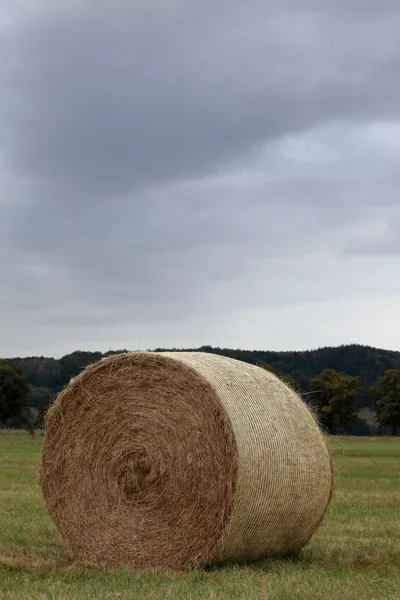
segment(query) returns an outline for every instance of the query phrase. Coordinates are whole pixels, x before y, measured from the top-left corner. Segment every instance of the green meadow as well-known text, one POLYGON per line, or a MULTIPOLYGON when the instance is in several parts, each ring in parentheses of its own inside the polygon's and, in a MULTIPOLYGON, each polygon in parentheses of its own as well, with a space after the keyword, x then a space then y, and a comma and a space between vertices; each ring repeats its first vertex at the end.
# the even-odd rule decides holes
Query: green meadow
POLYGON ((143 572, 128 569, 114 570, 89 569, 68 561, 64 544, 46 513, 37 481, 40 459, 42 438, 2 433, 0 439, 0 600, 31 600, 148 599, 197 599, 338 600, 400 600, 400 438, 336 438, 332 440, 336 475, 336 489, 333 501, 320 528, 311 541, 297 556, 283 559, 264 559, 254 563, 206 570, 200 569, 187 573, 143 572))

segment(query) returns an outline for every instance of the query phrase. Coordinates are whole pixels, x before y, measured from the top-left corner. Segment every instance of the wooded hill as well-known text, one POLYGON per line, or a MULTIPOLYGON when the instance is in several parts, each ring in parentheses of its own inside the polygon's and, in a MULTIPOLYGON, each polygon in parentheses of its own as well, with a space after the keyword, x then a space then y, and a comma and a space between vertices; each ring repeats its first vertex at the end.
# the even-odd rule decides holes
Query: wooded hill
MULTIPOLYGON (((195 349, 179 349, 179 350, 211 352, 234 358, 252 364, 267 364, 279 372, 291 377, 298 385, 302 392, 308 392, 310 380, 325 369, 331 368, 341 373, 360 377, 361 391, 361 403, 365 406, 370 406, 370 387, 376 385, 387 369, 400 369, 400 352, 380 349, 359 345, 344 345, 337 347, 328 347, 305 351, 288 351, 282 352, 217 348, 206 346, 195 349)), ((59 359, 40 357, 12 358, 11 360, 21 368, 28 381, 33 404, 36 407, 44 390, 50 393, 53 397, 75 376, 88 365, 108 355, 126 351, 125 349, 106 353, 97 352, 76 351, 59 359)), ((159 348, 154 351, 168 350, 159 348)), ((175 348, 168 351, 179 351, 175 348)))

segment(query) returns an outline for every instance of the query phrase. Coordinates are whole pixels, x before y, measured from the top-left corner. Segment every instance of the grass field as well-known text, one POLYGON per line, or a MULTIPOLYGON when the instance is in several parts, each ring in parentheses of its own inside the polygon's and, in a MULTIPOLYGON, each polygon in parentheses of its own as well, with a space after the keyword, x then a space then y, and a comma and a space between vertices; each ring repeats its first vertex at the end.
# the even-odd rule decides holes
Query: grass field
POLYGON ((307 547, 296 558, 263 560, 253 564, 226 567, 210 571, 197 570, 188 574, 140 573, 126 569, 109 572, 67 564, 56 566, 39 564, 45 561, 59 561, 66 554, 63 543, 46 515, 37 482, 42 438, 31 439, 26 436, 3 435, 0 440, 0 565, 0 600, 79 600, 111 598, 126 599, 203 599, 330 600, 400 600, 400 439, 335 439, 336 494, 323 525, 307 547), (15 558, 20 560, 20 565, 15 567, 15 558), (12 566, 3 566, 8 561, 12 566))

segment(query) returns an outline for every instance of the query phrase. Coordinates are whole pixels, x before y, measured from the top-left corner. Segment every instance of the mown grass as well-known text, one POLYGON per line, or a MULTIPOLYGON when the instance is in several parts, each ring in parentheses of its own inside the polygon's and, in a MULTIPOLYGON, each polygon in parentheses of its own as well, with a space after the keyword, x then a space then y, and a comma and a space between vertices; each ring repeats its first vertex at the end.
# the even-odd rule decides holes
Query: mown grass
POLYGON ((310 543, 298 556, 284 559, 265 559, 252 564, 231 566, 207 571, 199 569, 188 574, 155 572, 143 573, 127 569, 109 571, 85 568, 71 563, 45 566, 42 562, 59 563, 65 555, 64 545, 46 514, 37 481, 42 438, 31 439, 27 436, 0 435, 0 557, 0 600, 80 600, 118 598, 123 599, 204 599, 332 600, 400 600, 400 439, 333 439, 337 483, 334 500, 321 527, 310 543), (11 566, 4 566, 8 559, 11 566))

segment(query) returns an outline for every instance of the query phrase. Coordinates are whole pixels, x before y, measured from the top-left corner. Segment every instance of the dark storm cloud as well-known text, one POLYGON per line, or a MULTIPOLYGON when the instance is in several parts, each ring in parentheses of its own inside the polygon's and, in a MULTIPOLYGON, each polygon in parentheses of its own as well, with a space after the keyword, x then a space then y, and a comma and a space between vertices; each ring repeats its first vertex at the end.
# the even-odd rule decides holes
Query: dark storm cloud
POLYGON ((368 119, 398 115, 400 44, 397 32, 400 25, 400 9, 396 3, 389 12, 367 2, 365 13, 354 1, 328 11, 309 2, 284 3, 238 2, 147 2, 123 2, 39 3, 40 9, 18 13, 1 44, 3 82, 5 86, 5 124, 9 164, 18 171, 53 182, 52 201, 64 198, 65 187, 70 193, 69 201, 97 199, 127 193, 137 187, 176 178, 194 177, 218 169, 265 140, 288 132, 301 131, 329 119, 368 119))

